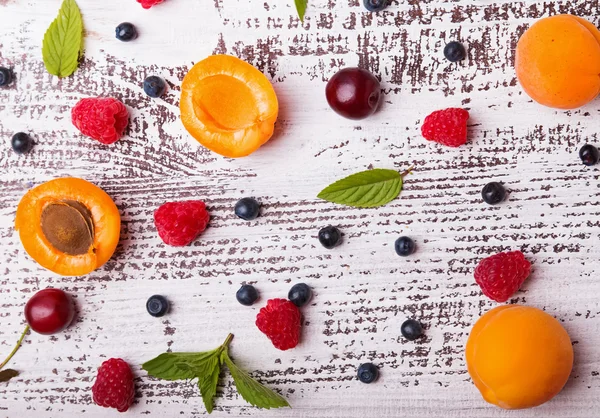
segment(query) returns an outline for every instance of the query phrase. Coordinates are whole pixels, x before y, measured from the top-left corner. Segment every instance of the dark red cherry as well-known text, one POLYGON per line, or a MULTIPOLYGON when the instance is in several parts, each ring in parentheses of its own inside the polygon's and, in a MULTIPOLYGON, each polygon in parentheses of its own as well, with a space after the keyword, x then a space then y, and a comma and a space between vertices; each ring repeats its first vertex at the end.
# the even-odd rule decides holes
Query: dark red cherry
POLYGON ((70 325, 75 315, 75 311, 73 303, 69 295, 60 289, 51 288, 47 288, 36 293, 27 303, 25 307, 25 318, 32 330, 38 333, 48 335, 60 332, 70 325))
POLYGON ((356 120, 366 118, 375 112, 379 104, 381 96, 380 84, 376 77, 368 71, 360 68, 345 68, 336 73, 328 82, 326 88, 326 98, 331 108, 337 113, 344 117, 356 120))

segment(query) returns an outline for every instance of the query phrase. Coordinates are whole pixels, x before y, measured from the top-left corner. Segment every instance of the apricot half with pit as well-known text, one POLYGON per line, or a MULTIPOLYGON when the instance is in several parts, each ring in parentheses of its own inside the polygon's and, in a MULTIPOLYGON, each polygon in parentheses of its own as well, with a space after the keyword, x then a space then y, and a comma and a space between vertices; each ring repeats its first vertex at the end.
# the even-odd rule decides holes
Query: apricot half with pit
POLYGON ((266 76, 253 66, 238 58, 227 55, 213 55, 197 63, 188 73, 183 80, 180 104, 181 119, 187 131, 205 147, 221 155, 234 158, 247 156, 255 151, 272 137, 278 113, 278 102, 274 89, 266 76))
POLYGON ((568 380, 573 364, 573 350, 569 336, 558 320, 542 310, 532 307, 516 305, 504 305, 491 310, 483 315, 474 325, 466 345, 466 358, 468 371, 474 383, 486 401, 505 409, 521 409, 535 407, 548 401, 560 392, 568 380))
POLYGON ((562 109, 572 109, 580 107, 591 101, 600 94, 600 31, 590 21, 571 15, 557 15, 536 21, 521 37, 517 46, 515 64, 517 77, 525 92, 534 100, 546 106, 562 109))
POLYGON ((106 263, 115 251, 120 235, 120 215, 114 202, 102 189, 84 180, 76 178, 60 178, 42 184, 28 191, 19 203, 16 215, 15 226, 19 233, 21 241, 28 254, 42 266, 56 273, 67 276, 74 276, 87 274, 106 263))

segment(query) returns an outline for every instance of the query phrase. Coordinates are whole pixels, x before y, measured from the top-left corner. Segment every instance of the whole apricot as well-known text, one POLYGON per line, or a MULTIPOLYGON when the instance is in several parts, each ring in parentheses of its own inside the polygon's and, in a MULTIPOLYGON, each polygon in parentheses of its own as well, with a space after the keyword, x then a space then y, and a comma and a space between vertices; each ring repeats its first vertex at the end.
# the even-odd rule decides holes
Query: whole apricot
POLYGON ((572 109, 580 107, 593 100, 600 92, 600 31, 591 23, 585 19, 570 15, 557 15, 539 20, 528 29, 519 40, 516 51, 515 67, 518 80, 525 91, 532 99, 546 106, 562 109, 572 109))
POLYGON ((541 310, 532 307, 516 305, 504 305, 485 313, 474 325, 466 345, 466 358, 468 371, 474 383, 486 401, 505 409, 520 409, 538 406, 548 401, 561 391, 568 379, 573 365, 573 350, 569 336, 566 331, 556 319, 541 310))

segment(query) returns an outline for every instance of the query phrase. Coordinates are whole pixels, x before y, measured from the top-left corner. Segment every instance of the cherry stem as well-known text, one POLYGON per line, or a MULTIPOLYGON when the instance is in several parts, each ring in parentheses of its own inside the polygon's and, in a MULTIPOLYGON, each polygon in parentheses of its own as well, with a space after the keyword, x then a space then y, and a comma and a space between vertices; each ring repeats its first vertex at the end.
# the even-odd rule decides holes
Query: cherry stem
POLYGON ((414 168, 414 166, 412 166, 410 167, 402 173, 401 172, 401 177, 405 177, 407 175, 411 173, 414 168))
POLYGON ((16 353, 20 347, 23 341, 25 336, 26 336, 30 329, 30 325, 27 325, 16 345, 12 351, 9 355, 0 365, 0 370, 9 362, 16 353))

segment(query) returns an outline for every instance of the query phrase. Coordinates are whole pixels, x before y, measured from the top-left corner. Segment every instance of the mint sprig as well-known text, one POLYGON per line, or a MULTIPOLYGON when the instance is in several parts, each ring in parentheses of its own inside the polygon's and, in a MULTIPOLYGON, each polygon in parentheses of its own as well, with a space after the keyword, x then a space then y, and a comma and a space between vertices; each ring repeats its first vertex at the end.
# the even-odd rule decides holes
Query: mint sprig
POLYGON ((143 369, 147 371, 149 375, 166 380, 185 380, 198 379, 198 386, 208 414, 213 411, 213 400, 216 395, 216 390, 222 366, 225 364, 231 373, 235 385, 242 398, 254 406, 267 409, 290 406, 288 402, 283 397, 259 383, 238 367, 229 356, 229 345, 234 335, 230 334, 224 343, 216 349, 208 352, 190 353, 164 353, 142 365, 143 369))
POLYGON ((403 177, 409 173, 412 168, 401 174, 395 170, 385 169, 376 169, 368 170, 353 174, 335 182, 324 189, 318 194, 318 198, 334 203, 361 208, 368 208, 382 206, 395 199, 401 192, 403 185, 403 177))
POLYGON ((83 49, 83 22, 80 10, 75 0, 64 0, 59 11, 58 15, 49 27, 44 36, 42 50, 43 61, 48 72, 53 75, 60 77, 67 77, 74 73, 78 66, 81 53, 83 49))
POLYGON ((307 7, 307 1, 309 0, 294 0, 299 19, 302 23, 304 22, 304 18, 307 7))

